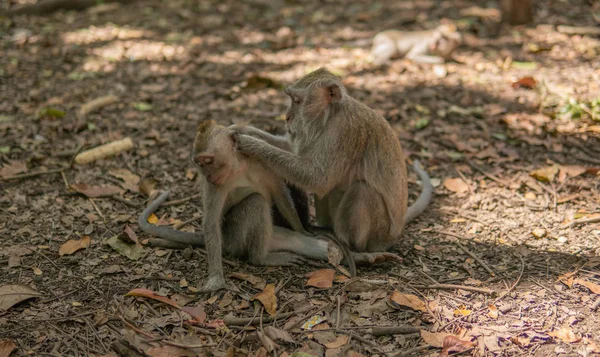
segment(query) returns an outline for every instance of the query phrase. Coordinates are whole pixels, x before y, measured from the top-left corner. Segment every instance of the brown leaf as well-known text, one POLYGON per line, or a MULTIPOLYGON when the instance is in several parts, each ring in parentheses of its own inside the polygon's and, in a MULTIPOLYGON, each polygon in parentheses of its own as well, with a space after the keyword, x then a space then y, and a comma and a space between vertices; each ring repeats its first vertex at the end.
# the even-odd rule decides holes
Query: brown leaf
POLYGON ((170 299, 166 297, 158 295, 154 292, 150 290, 141 288, 137 288, 139 289, 134 289, 127 293, 125 296, 129 296, 144 297, 156 300, 177 308, 181 308, 180 307, 177 303, 170 299))
POLYGON ((251 301, 255 300, 259 300, 262 304, 267 312, 272 316, 276 314, 277 306, 277 299, 275 293, 275 286, 272 284, 267 284, 263 291, 255 295, 251 299, 251 301))
POLYGON ((583 279, 576 279, 575 278, 574 283, 585 286, 595 294, 600 294, 600 285, 594 283, 583 279))
POLYGON ((121 191, 118 187, 114 186, 101 187, 99 186, 92 186, 82 183, 77 183, 69 185, 71 189, 79 193, 91 198, 104 197, 112 196, 119 193, 121 191))
POLYGON ((0 287, 0 311, 8 310, 9 308, 18 303, 31 298, 43 296, 44 295, 34 290, 27 286, 19 284, 13 285, 6 285, 0 287))
POLYGON ((304 275, 309 278, 305 286, 311 286, 319 288, 328 288, 332 287, 335 275, 335 271, 331 269, 323 269, 314 271, 304 275))
POLYGON ((558 277, 558 281, 563 283, 569 287, 571 289, 574 281, 574 277, 576 274, 576 272, 568 272, 558 277))
POLYGON ((333 341, 325 344, 323 345, 329 349, 333 349, 338 348, 347 344, 349 340, 349 336, 347 335, 338 335, 335 341, 333 341))
POLYGON ((192 307, 190 306, 185 306, 180 309, 185 312, 191 316, 194 320, 195 322, 199 323, 203 323, 205 320, 207 316, 205 312, 204 307, 200 305, 192 307))
POLYGON ((119 235, 119 239, 127 243, 135 244, 139 246, 142 246, 136 234, 131 228, 129 225, 125 225, 124 232, 129 242, 126 241, 122 235, 119 235))
POLYGON ((524 77, 520 79, 512 84, 512 87, 516 89, 518 88, 533 89, 537 86, 537 82, 533 77, 527 76, 529 77, 524 77))
POLYGON ((273 326, 265 326, 264 329, 265 334, 270 338, 275 341, 283 341, 294 344, 295 342, 292 337, 287 331, 279 329, 273 326))
POLYGON ((554 179, 559 170, 560 166, 558 165, 552 165, 554 166, 550 166, 536 170, 532 171, 530 174, 531 177, 533 177, 539 181, 546 182, 552 182, 554 179))
POLYGON ((469 190, 469 188, 468 184, 464 182, 461 178, 446 178, 443 183, 444 187, 450 191, 457 193, 460 193, 465 192, 469 190))
POLYGON ((561 183, 565 182, 566 178, 569 177, 575 177, 580 175, 586 172, 587 170, 584 166, 576 165, 561 165, 558 180, 561 183))
POLYGON ((0 357, 8 357, 16 348, 17 347, 12 340, 0 340, 0 357))
POLYGON ((249 282, 254 287, 257 289, 264 289, 266 285, 266 281, 263 279, 254 275, 239 272, 235 272, 229 275, 232 277, 245 281, 249 282))
POLYGON ((124 181, 121 185, 123 188, 132 192, 139 192, 139 187, 138 185, 140 181, 140 177, 128 170, 123 168, 118 168, 114 169, 111 169, 108 173, 112 176, 120 179, 124 181))
POLYGON ((404 294, 394 290, 390 298, 391 301, 399 305, 409 307, 415 310, 426 312, 428 311, 426 306, 424 302, 418 297, 414 295, 408 294, 404 294))
POLYGON ((0 177, 7 177, 22 173, 27 171, 27 166, 25 162, 22 162, 14 161, 4 165, 0 170, 0 177))
POLYGON ((492 305, 488 305, 489 311, 487 315, 492 318, 495 319, 496 319, 499 317, 499 313, 497 308, 495 305, 491 304, 492 305))
POLYGON ((467 341, 461 340, 456 336, 450 335, 452 336, 446 336, 443 341, 442 351, 440 353, 439 357, 444 357, 448 356, 450 352, 460 352, 465 351, 473 347, 475 345, 471 341, 467 341))
POLYGON ((143 352, 150 357, 195 357, 197 353, 175 346, 166 345, 159 347, 151 347, 143 352))
POLYGON ((91 239, 88 235, 79 240, 70 240, 60 246, 59 253, 60 256, 72 254, 79 250, 89 247, 91 243, 91 239))
POLYGON ((148 177, 143 179, 142 179, 139 184, 139 191, 149 197, 150 197, 155 190, 156 184, 157 186, 158 181, 153 178, 148 177))
POLYGON ((442 348, 444 343, 445 338, 449 336, 455 336, 451 334, 443 332, 437 333, 433 333, 425 330, 421 330, 420 332, 421 336, 425 342, 431 346, 435 347, 442 348))
POLYGON ((580 340, 580 338, 575 335, 571 328, 567 327, 563 327, 558 330, 553 331, 547 334, 552 337, 554 337, 559 339, 563 342, 568 343, 576 342, 580 340))

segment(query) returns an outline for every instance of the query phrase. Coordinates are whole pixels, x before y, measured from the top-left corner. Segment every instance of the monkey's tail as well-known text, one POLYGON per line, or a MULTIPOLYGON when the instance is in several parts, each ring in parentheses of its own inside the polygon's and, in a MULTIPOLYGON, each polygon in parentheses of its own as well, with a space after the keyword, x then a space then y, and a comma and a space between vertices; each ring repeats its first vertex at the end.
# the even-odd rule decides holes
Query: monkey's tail
POLYGON ((142 212, 138 218, 138 223, 142 231, 153 236, 175 242, 197 246, 203 246, 204 240, 203 234, 197 233, 185 232, 165 227, 158 226, 148 223, 148 219, 152 213, 156 211, 168 197, 170 193, 168 190, 159 195, 157 199, 150 203, 146 209, 142 212))
POLYGON ((433 192, 433 187, 429 176, 425 170, 421 166, 419 160, 414 160, 413 167, 418 176, 422 183, 423 187, 421 193, 416 201, 409 207, 405 216, 405 223, 409 223, 421 214, 427 207, 431 201, 433 192))

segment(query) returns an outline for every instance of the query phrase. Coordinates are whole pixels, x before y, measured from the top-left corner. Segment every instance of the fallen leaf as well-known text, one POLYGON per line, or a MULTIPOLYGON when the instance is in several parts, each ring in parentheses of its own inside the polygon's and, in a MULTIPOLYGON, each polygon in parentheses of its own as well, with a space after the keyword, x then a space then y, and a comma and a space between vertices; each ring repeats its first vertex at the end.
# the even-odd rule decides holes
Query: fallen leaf
POLYGON ((33 273, 37 276, 41 276, 43 274, 42 270, 36 267, 32 267, 33 273))
POLYGON ((265 326, 264 329, 265 334, 270 338, 275 341, 284 341, 290 343, 295 343, 294 339, 292 337, 287 331, 279 329, 273 326, 265 326))
POLYGON ((306 330, 311 330, 316 326, 321 323, 327 320, 327 318, 321 315, 314 315, 304 323, 301 327, 301 329, 306 330))
POLYGON ((277 308, 277 299, 275 293, 275 288, 274 284, 267 284, 263 291, 255 295, 251 299, 251 301, 256 300, 260 301, 264 307, 267 312, 272 316, 276 314, 277 308))
POLYGON ((158 181, 153 178, 148 177, 141 180, 138 187, 139 187, 139 191, 149 197, 152 195, 158 182, 158 181))
POLYGON ((531 343, 531 339, 525 336, 515 336, 517 337, 513 337, 509 340, 515 344, 519 346, 524 347, 529 346, 531 343))
POLYGON ((136 260, 141 258, 144 254, 144 248, 140 246, 133 244, 128 244, 124 242, 119 239, 119 235, 115 235, 107 240, 106 243, 119 253, 127 257, 132 260, 136 260))
POLYGON ((266 284, 265 280, 261 278, 251 274, 242 273, 238 272, 235 272, 229 275, 232 277, 245 281, 249 282, 254 288, 261 289, 261 290, 265 288, 266 284))
POLYGON ((140 177, 137 175, 126 169, 120 168, 115 169, 111 169, 108 173, 112 176, 120 179, 124 181, 121 185, 123 188, 132 192, 139 192, 139 187, 140 177))
POLYGON ((537 86, 537 82, 533 77, 527 76, 529 77, 524 77, 520 79, 512 84, 512 87, 516 89, 521 88, 529 89, 533 89, 537 86))
POLYGON ((151 347, 145 350, 144 349, 144 353, 150 357, 195 357, 197 354, 189 350, 183 348, 167 345, 159 347, 151 347))
POLYGON ((7 177, 22 173, 27 171, 27 166, 25 162, 22 162, 14 161, 7 164, 6 164, 1 168, 0 169, 0 177, 7 177))
POLYGON ((558 330, 553 331, 548 333, 549 336, 554 337, 559 339, 563 342, 568 343, 576 342, 580 340, 575 334, 570 327, 563 327, 558 330))
POLYGON ((495 319, 496 319, 499 317, 499 313, 497 307, 494 305, 488 305, 488 307, 489 311, 487 315, 492 318, 495 319))
POLYGON ((444 187, 450 191, 457 193, 460 193, 465 192, 469 190, 469 188, 468 184, 464 182, 461 178, 446 178, 443 183, 444 187))
POLYGON ((91 239, 88 235, 81 238, 83 239, 75 240, 70 240, 65 243, 60 247, 59 252, 59 256, 68 255, 72 254, 79 250, 89 247, 91 243, 91 239))
POLYGON ((552 165, 554 166, 550 166, 536 170, 532 171, 529 175, 539 181, 546 182, 552 182, 554 179, 559 170, 560 166, 558 165, 552 165))
POLYGON ((569 272, 562 275, 557 278, 558 281, 563 283, 569 287, 571 289, 574 281, 574 277, 576 274, 576 272, 569 272))
POLYGON ((335 275, 335 271, 331 269, 323 269, 315 271, 306 274, 305 276, 309 278, 305 286, 311 286, 319 288, 329 288, 333 286, 333 282, 335 275))
POLYGON ((148 223, 156 225, 158 223, 159 219, 153 212, 148 218, 148 223))
POLYGON ((135 244, 141 247, 142 246, 136 234, 131 228, 129 225, 125 225, 124 231, 126 238, 122 235, 119 235, 120 240, 126 243, 135 244))
POLYGON ((21 259, 19 256, 15 255, 10 255, 8 259, 8 266, 9 268, 16 267, 21 265, 21 259))
POLYGON ((349 336, 347 335, 340 335, 333 341, 325 344, 323 345, 329 349, 333 349, 338 348, 347 344, 349 340, 349 336))
POLYGON ((99 187, 101 186, 92 186, 82 183, 77 183, 69 185, 71 189, 79 193, 91 198, 103 197, 107 197, 115 195, 120 193, 121 189, 115 186, 99 187))
POLYGON ((31 298, 43 296, 44 295, 36 291, 25 285, 16 284, 14 285, 6 285, 0 287, 0 311, 8 310, 11 307, 18 303, 26 300, 31 298))
POLYGON ((583 279, 576 279, 575 278, 574 283, 585 286, 595 294, 600 294, 600 285, 594 283, 583 279))
POLYGON ((150 290, 141 288, 137 288, 139 289, 134 289, 128 292, 125 296, 129 296, 144 297, 156 300, 164 303, 174 307, 180 309, 180 307, 177 303, 170 299, 166 297, 158 295, 154 292, 150 290))
POLYGON ((207 316, 203 306, 201 305, 197 305, 199 306, 185 306, 180 309, 185 312, 191 316, 194 320, 195 322, 199 323, 203 323, 205 320, 207 316))
POLYGON ((450 335, 452 336, 446 336, 443 341, 443 347, 438 357, 447 357, 450 352, 460 352, 465 351, 475 346, 475 344, 470 341, 461 340, 456 336, 450 335))
POLYGON ((0 340, 0 357, 7 357, 15 350, 17 346, 15 344, 12 340, 0 340))
POLYGON ((451 334, 443 332, 438 333, 434 333, 424 330, 420 330, 420 334, 424 341, 431 346, 435 347, 442 348, 444 343, 445 338, 449 336, 455 336, 451 334))
POLYGON ((567 177, 575 177, 580 175, 586 172, 587 170, 584 166, 576 165, 561 165, 559 171, 558 181, 561 183, 564 183, 567 177))
POLYGON ((472 310, 470 310, 466 309, 464 305, 462 305, 457 309, 455 309, 453 313, 455 317, 463 316, 467 316, 471 314, 472 312, 472 310))
POLYGON ((427 308, 424 302, 418 297, 414 295, 408 294, 404 294, 397 291, 394 291, 389 299, 394 303, 402 306, 406 306, 418 311, 427 312, 427 308))

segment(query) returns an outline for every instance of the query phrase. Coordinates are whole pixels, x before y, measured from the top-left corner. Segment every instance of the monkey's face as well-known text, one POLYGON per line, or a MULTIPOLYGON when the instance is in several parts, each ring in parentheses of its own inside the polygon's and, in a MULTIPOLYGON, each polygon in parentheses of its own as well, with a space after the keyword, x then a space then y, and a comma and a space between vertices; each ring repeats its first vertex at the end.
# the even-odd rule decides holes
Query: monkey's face
POLYGON ((199 168, 202 174, 208 182, 217 185, 225 185, 243 166, 238 157, 235 147, 235 138, 233 132, 221 127, 220 130, 212 130, 201 135, 197 134, 191 159, 199 168))
POLYGON ((296 89, 292 87, 286 87, 285 92, 289 97, 291 102, 286 115, 286 121, 285 125, 286 129, 290 134, 293 138, 299 134, 299 129, 303 127, 301 111, 304 101, 305 97, 305 93, 303 91, 296 89))

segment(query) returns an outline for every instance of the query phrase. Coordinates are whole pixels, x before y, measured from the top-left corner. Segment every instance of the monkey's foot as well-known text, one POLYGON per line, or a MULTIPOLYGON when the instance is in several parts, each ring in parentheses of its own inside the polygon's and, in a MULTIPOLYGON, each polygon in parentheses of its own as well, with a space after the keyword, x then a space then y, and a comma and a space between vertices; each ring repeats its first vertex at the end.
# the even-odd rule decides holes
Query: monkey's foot
POLYGON ((218 291, 224 289, 232 290, 232 287, 228 286, 223 276, 219 276, 217 277, 209 277, 203 287, 198 290, 197 294, 209 293, 218 291))
POLYGON ((363 252, 359 253, 353 253, 354 258, 357 265, 359 264, 364 265, 370 265, 385 262, 393 262, 402 263, 403 259, 399 256, 393 253, 385 252, 363 252))
POLYGON ((299 266, 306 263, 306 259, 298 255, 292 253, 286 252, 271 252, 258 264, 265 266, 299 266))

